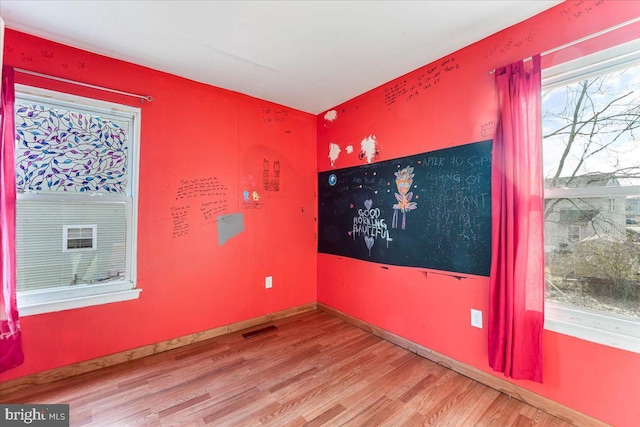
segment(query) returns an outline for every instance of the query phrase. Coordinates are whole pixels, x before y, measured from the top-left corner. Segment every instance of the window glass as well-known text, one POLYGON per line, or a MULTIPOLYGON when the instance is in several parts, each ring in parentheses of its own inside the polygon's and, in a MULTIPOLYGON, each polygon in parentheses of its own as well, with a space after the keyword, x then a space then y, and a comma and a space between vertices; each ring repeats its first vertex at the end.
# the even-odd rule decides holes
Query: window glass
POLYGON ((544 90, 542 102, 543 130, 543 154, 545 185, 545 256, 546 300, 636 319, 640 318, 640 225, 640 130, 640 65, 633 65, 558 84, 544 90))

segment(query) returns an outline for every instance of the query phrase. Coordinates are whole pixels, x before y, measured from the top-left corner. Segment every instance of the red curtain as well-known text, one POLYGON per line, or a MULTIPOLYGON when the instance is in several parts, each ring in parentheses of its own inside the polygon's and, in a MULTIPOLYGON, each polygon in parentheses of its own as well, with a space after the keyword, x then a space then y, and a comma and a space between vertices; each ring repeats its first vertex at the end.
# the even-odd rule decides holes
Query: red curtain
POLYGON ((15 102, 13 68, 3 66, 2 75, 0 110, 0 254, 2 262, 1 278, 2 282, 2 291, 0 295, 0 373, 15 367, 23 363, 22 341, 16 299, 16 182, 14 153, 15 147, 14 100, 15 102))
POLYGON ((495 77, 500 109, 498 124, 493 144, 492 175, 492 262, 490 280, 490 291, 488 333, 489 364, 495 370, 515 379, 525 379, 542 382, 542 336, 544 317, 543 186, 541 166, 541 120, 540 116, 541 76, 540 54, 526 64, 521 61, 496 70, 495 77))

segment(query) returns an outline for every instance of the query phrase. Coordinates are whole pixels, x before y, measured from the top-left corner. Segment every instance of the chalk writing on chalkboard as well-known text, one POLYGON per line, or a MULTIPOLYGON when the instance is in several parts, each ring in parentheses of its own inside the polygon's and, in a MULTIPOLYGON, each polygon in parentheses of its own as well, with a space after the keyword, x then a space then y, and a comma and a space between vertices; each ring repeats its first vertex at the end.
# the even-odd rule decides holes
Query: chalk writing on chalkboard
POLYGON ((394 194, 398 203, 393 205, 394 213, 393 212, 392 228, 397 228, 398 216, 398 211, 402 212, 402 222, 401 229, 404 230, 406 223, 406 213, 417 208, 417 203, 412 201, 413 196, 413 192, 410 191, 413 183, 414 173, 413 174, 414 168, 407 166, 400 171, 395 173, 395 181, 398 191, 399 192, 394 194))
POLYGON ((487 276, 490 268, 491 212, 490 193, 491 161, 491 140, 473 143, 386 161, 319 173, 318 180, 319 193, 318 240, 318 252, 349 257, 385 264, 429 268, 438 270, 487 276))
POLYGON ((347 233, 352 236, 354 240, 361 235, 369 252, 369 256, 371 256, 371 249, 377 239, 385 241, 387 246, 392 240, 389 235, 389 230, 384 218, 380 218, 381 212, 379 208, 373 208, 373 201, 369 199, 363 202, 365 209, 358 209, 357 215, 353 217, 353 225, 352 230, 347 233))

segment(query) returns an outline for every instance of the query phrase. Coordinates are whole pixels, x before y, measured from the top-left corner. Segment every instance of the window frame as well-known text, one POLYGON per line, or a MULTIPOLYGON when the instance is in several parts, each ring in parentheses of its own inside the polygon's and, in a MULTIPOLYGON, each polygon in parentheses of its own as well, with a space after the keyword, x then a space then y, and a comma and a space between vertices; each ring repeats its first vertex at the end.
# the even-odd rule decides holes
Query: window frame
MULTIPOLYGON (((637 353, 640 353, 640 319, 636 320, 610 313, 592 310, 576 306, 545 301, 545 329, 600 344, 637 353)), ((640 59, 640 38, 572 61, 546 68, 542 72, 542 90, 549 90, 566 85, 577 80, 591 77, 625 68, 637 64, 640 59)), ((544 199, 606 197, 640 195, 640 185, 632 186, 608 187, 564 188, 544 189, 544 199)))
POLYGON ((127 194, 123 195, 106 194, 97 192, 84 194, 43 192, 32 191, 24 192, 17 192, 17 202, 33 200, 81 201, 98 195, 98 202, 118 201, 126 204, 126 225, 125 266, 126 274, 124 279, 106 283, 70 285, 41 289, 18 291, 17 296, 18 309, 21 316, 27 316, 136 299, 142 290, 137 287, 137 241, 138 219, 138 185, 141 115, 141 109, 121 104, 54 91, 20 84, 15 84, 16 102, 23 101, 38 103, 51 104, 73 111, 81 111, 130 121, 128 171, 127 194))

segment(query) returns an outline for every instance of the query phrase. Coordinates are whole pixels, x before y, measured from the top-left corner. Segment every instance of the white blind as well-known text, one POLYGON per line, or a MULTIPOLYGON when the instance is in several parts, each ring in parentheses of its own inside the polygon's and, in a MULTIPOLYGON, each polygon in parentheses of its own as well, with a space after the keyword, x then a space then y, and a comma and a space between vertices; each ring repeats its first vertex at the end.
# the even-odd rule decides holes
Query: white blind
POLYGON ((105 202, 34 200, 17 200, 17 291, 23 291, 81 284, 101 283, 118 279, 125 273, 127 214, 127 203, 123 201, 105 202), (63 251, 64 225, 93 224, 97 225, 96 250, 73 252, 63 251))

